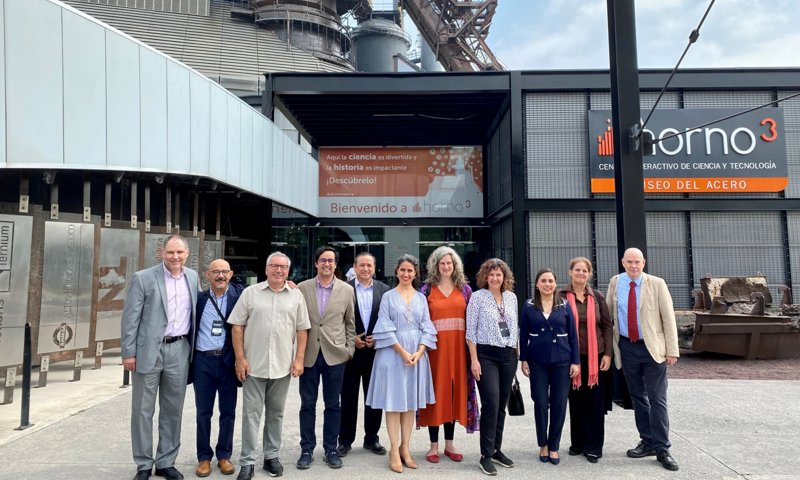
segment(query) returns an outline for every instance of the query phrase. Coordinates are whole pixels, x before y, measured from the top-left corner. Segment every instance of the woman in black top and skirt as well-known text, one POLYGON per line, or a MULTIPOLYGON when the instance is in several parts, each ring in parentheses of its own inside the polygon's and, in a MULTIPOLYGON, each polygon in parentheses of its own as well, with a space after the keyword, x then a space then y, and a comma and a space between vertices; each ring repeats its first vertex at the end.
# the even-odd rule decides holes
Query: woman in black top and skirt
POLYGON ((573 378, 569 399, 571 445, 569 449, 569 455, 584 455, 590 463, 597 463, 602 454, 604 439, 604 419, 606 411, 610 409, 610 401, 606 401, 606 389, 610 379, 609 370, 612 358, 612 344, 613 326, 605 299, 601 293, 591 288, 588 283, 592 276, 592 262, 586 258, 578 257, 570 261, 569 270, 570 282, 559 293, 559 297, 568 302, 573 314, 577 319, 577 323, 581 368, 581 375, 573 378))

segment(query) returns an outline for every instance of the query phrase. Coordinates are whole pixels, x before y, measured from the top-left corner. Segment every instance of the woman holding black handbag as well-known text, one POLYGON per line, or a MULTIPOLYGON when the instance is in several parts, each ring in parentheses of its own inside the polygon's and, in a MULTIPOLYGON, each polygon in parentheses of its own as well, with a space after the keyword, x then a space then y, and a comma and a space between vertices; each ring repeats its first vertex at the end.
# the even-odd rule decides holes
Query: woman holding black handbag
POLYGON ((499 259, 489 259, 482 264, 475 279, 480 289, 472 294, 467 310, 467 322, 466 338, 471 360, 471 369, 479 390, 481 403, 480 430, 481 470, 488 475, 497 475, 494 463, 510 469, 515 463, 503 454, 501 449, 507 405, 518 360, 517 350, 519 335, 517 311, 517 299, 513 291, 513 275, 507 264, 499 259))
POLYGON ((520 319, 520 359, 522 363, 522 372, 530 378, 531 394, 534 404, 534 412, 540 461, 557 465, 560 461, 559 452, 560 440, 566 415, 568 394, 572 378, 580 374, 580 361, 576 326, 572 311, 567 303, 556 298, 556 278, 551 269, 542 269, 536 274, 533 299, 526 302, 520 319))

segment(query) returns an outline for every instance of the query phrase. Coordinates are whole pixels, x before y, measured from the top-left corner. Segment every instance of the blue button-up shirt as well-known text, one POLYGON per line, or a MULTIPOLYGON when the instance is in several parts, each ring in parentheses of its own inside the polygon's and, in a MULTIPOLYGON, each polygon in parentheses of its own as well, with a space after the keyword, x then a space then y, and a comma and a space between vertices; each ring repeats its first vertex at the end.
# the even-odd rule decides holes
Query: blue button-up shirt
MULTIPOLYGON (((224 345, 226 336, 225 326, 225 319, 220 317, 212 302, 210 297, 206 303, 201 315, 198 330, 196 349, 202 351, 222 349, 224 345), (211 332, 214 320, 222 320, 222 334, 218 336, 213 336, 211 332)), ((224 315, 227 310, 227 287, 226 290, 222 295, 218 297, 214 295, 213 291, 209 290, 209 297, 213 296, 220 311, 224 315)))
MULTIPOLYGON (((625 337, 629 337, 628 332, 628 299, 630 288, 630 282, 633 280, 625 273, 618 278, 616 289, 616 300, 617 316, 620 335, 625 337)), ((641 332, 641 322, 638 313, 641 302, 641 294, 642 276, 640 275, 638 279, 634 280, 636 285, 635 290, 636 299, 637 327, 639 332, 641 332)))
POLYGON ((374 285, 372 281, 370 283, 368 287, 364 287, 358 280, 355 284, 356 295, 361 321, 365 332, 366 332, 371 314, 371 311, 373 303, 373 297, 374 285))

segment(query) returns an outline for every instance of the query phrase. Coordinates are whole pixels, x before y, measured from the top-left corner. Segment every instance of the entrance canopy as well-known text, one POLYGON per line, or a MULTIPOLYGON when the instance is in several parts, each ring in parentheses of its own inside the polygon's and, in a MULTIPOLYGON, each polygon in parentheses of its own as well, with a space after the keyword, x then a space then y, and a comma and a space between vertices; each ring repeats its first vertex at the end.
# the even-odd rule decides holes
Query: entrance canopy
POLYGON ((282 111, 314 147, 335 146, 419 146, 484 145, 509 106, 509 74, 505 72, 485 72, 481 73, 401 73, 379 74, 357 73, 269 73, 263 99, 264 113, 270 117, 275 107, 282 111))

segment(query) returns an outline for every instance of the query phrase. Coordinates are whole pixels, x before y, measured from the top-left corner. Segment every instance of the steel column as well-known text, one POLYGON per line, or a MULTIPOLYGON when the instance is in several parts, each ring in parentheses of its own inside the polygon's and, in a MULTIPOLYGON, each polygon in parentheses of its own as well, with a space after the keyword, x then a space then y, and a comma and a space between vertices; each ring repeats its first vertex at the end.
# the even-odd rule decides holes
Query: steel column
POLYGON ((607 0, 611 85, 612 115, 612 126, 614 133, 614 153, 616 214, 618 258, 622 258, 625 249, 632 247, 639 248, 646 255, 647 251, 642 160, 642 148, 637 136, 641 117, 639 90, 639 76, 637 58, 634 0, 607 0))

